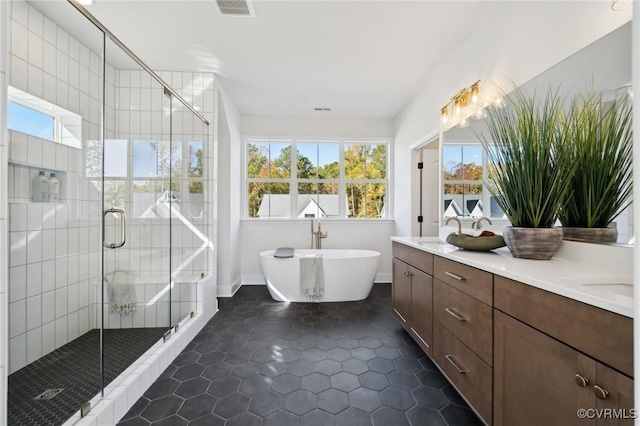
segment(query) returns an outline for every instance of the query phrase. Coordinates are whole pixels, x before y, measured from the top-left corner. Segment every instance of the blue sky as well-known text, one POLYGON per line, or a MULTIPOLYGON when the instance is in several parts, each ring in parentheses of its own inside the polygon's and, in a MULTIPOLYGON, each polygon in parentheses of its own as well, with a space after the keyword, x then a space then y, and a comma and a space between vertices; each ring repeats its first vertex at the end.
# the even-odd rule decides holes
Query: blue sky
POLYGON ((23 133, 49 140, 54 140, 54 119, 53 117, 11 101, 8 101, 8 128, 23 133))

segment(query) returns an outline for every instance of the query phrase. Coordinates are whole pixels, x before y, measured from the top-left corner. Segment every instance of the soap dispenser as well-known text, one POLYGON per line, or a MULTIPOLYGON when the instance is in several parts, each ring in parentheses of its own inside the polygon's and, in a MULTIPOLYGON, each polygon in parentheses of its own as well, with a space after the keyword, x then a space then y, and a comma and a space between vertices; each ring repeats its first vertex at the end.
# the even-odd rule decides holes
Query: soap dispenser
POLYGON ((49 194, 49 182, 45 175, 45 171, 39 171, 39 174, 33 178, 32 187, 32 201, 37 202, 48 202, 49 194))
POLYGON ((49 203, 57 203, 59 200, 60 181, 56 177, 56 173, 52 172, 48 181, 49 197, 49 203))

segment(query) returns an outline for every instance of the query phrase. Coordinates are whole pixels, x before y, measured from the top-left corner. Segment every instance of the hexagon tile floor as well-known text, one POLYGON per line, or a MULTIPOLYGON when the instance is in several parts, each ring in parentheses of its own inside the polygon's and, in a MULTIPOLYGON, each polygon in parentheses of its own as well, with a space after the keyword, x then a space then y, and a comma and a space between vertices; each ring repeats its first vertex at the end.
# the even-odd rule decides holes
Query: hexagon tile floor
POLYGON ((367 300, 356 302, 334 303, 285 303, 273 301, 265 286, 244 286, 231 298, 219 299, 219 312, 161 375, 121 420, 120 426, 154 425, 263 426, 314 425, 380 426, 474 425, 482 424, 457 393, 391 314, 390 284, 376 284, 367 300))

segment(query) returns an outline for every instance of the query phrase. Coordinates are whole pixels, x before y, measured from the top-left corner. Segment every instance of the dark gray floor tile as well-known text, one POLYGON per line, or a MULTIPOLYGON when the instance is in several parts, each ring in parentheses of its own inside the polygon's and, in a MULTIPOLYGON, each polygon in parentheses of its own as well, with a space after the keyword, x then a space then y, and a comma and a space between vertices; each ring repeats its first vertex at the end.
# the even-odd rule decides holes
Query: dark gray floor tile
POLYGON ((252 397, 249 407, 249 411, 261 417, 266 417, 283 409, 284 397, 276 392, 268 391, 259 394, 252 397))
POLYGON ((374 352, 376 355, 378 357, 390 360, 393 360, 400 357, 401 355, 399 351, 395 348, 393 348, 386 346, 382 346, 375 349, 374 348, 374 352))
POLYGON ((300 388, 301 386, 301 378, 286 373, 272 379, 271 385, 270 389, 284 395, 288 394, 300 388))
POLYGON ((173 377, 180 381, 185 381, 197 377, 201 375, 205 369, 205 366, 195 363, 189 364, 184 366, 178 367, 178 369, 174 372, 173 377))
POLYGON ((374 371, 379 373, 386 374, 390 373, 396 370, 395 364, 390 360, 382 358, 377 357, 366 362, 370 370, 374 371))
POLYGON ((374 426, 409 426, 409 423, 403 412, 393 408, 385 406, 375 411, 371 416, 374 426))
POLYGON ((391 385, 386 375, 373 371, 368 371, 358 376, 359 381, 362 386, 371 390, 380 391, 391 385))
POLYGON ((301 377, 311 374, 315 371, 315 366, 312 362, 302 359, 301 359, 288 364, 287 371, 291 374, 296 376, 301 377))
POLYGON ((214 413, 226 419, 230 419, 247 411, 250 401, 250 397, 239 392, 234 392, 219 399, 214 408, 214 413))
POLYGON ((361 374, 369 370, 369 366, 368 366, 367 362, 360 359, 352 358, 342 362, 342 369, 347 372, 357 375, 361 374))
POLYGON ((360 345, 359 341, 353 338, 345 338, 337 339, 336 343, 338 347, 350 350, 356 348, 360 345))
POLYGON ((440 410, 440 413, 447 423, 449 425, 477 425, 479 426, 483 424, 471 409, 453 404, 450 404, 440 410))
POLYGON ((280 412, 273 414, 269 416, 264 419, 263 426, 300 426, 300 418, 297 416, 286 411, 280 411, 280 412))
POLYGON ((310 391, 314 393, 318 393, 331 387, 331 383, 330 378, 322 374, 318 373, 311 373, 301 379, 301 388, 310 391))
POLYGON ((146 408, 142 411, 141 416, 152 422, 153 422, 177 413, 184 401, 184 399, 175 395, 168 395, 151 401, 146 408))
POLYGON ((416 404, 416 402, 412 395, 408 390, 400 388, 396 386, 391 386, 382 391, 380 394, 384 403, 384 405, 403 411, 407 410, 416 404))
POLYGON ((455 390, 451 384, 448 384, 441 389, 443 393, 447 398, 450 403, 458 405, 465 406, 466 408, 466 403, 462 398, 459 393, 455 390))
POLYGON ((336 426, 371 426, 372 422, 370 414, 356 408, 351 407, 336 415, 336 426))
POLYGON ((334 375, 330 378, 331 387, 341 390, 345 392, 349 392, 359 387, 360 383, 357 376, 353 374, 345 372, 341 372, 334 375))
POLYGON ((440 409, 449 403, 449 401, 442 391, 428 386, 419 386, 411 391, 412 394, 418 404, 432 409, 438 410, 440 409))
POLYGON ((177 415, 173 415, 151 423, 151 426, 184 426, 188 424, 188 421, 181 417, 177 415))
POLYGON ((227 395, 237 391, 241 383, 241 380, 235 377, 229 376, 224 376, 224 377, 214 380, 210 385, 207 391, 208 393, 220 398, 227 395))
POLYGON ((176 357, 171 364, 178 366, 178 367, 186 365, 196 363, 199 358, 202 355, 193 351, 185 352, 184 351, 176 357))
POLYGON ((323 359, 323 360, 315 363, 315 368, 316 372, 329 376, 330 376, 339 372, 343 369, 340 362, 330 359, 323 359))
POLYGON ((326 351, 316 348, 310 348, 312 349, 305 350, 302 354, 303 358, 311 362, 317 363, 318 362, 326 359, 327 357, 326 351))
POLYGON ((177 414, 189 420, 193 420, 208 414, 212 412, 217 400, 218 399, 208 394, 201 394, 185 400, 185 401, 177 414))
POLYGON ((316 395, 310 392, 303 390, 297 390, 285 396, 284 405, 284 409, 294 414, 298 415, 302 415, 316 408, 317 404, 316 399, 316 395))
POLYGON ((196 377, 198 378, 191 379, 181 383, 175 391, 175 395, 176 394, 184 398, 189 398, 196 395, 206 392, 211 382, 211 381, 201 377, 196 377))
POLYGON ((399 370, 403 370, 408 372, 413 373, 417 372, 423 369, 422 365, 417 360, 412 358, 403 357, 398 359, 394 360, 394 363, 399 370))
POLYGON ((229 364, 223 363, 218 363, 213 365, 212 365, 205 368, 201 375, 202 376, 212 380, 214 380, 230 375, 233 367, 229 364))
POLYGON ((365 412, 372 412, 383 405, 380 395, 378 392, 362 387, 360 387, 350 392, 349 393, 349 399, 351 407, 357 408, 365 412))
POLYGON ((317 394, 317 404, 320 409, 324 410, 333 414, 336 414, 350 406, 349 405, 349 401, 347 393, 336 389, 331 388, 317 394))
POLYGON ((287 372, 287 364, 281 361, 274 360, 263 364, 260 371, 261 374, 271 378, 278 376, 287 372))
POLYGON ((182 382, 172 378, 155 381, 144 394, 144 396, 150 399, 156 399, 168 395, 173 394, 182 382))
POLYGON ((359 347, 351 350, 352 356, 355 358, 365 361, 367 361, 376 357, 375 353, 372 349, 364 347, 359 347))
POLYGON ((189 426, 224 426, 225 420, 215 414, 208 414, 193 421, 189 422, 189 426))
POLYGON ((225 424, 225 426, 262 426, 262 419, 254 414, 245 412, 229 420, 225 424))
POLYGON ((202 354, 198 360, 198 363, 205 366, 208 366, 219 363, 223 361, 226 355, 226 353, 216 350, 202 354))
POLYGON ((315 409, 305 414, 300 417, 301 422, 301 426, 328 426, 335 425, 335 416, 319 409, 315 409))
POLYGON ((241 349, 229 352, 225 358, 225 362, 234 365, 240 364, 248 361, 251 355, 251 352, 244 350, 241 349))
POLYGON ((418 386, 420 383, 414 374, 404 371, 397 370, 389 374, 388 377, 392 385, 402 388, 410 390, 418 386))
POLYGON ((446 378, 438 371, 426 370, 426 369, 416 373, 415 375, 421 384, 435 388, 440 389, 449 384, 446 378))
POLYGON ((351 358, 351 351, 345 348, 339 347, 338 348, 334 348, 328 351, 327 352, 327 357, 330 359, 337 361, 344 361, 350 358, 351 358))
POLYGON ((265 376, 259 375, 255 375, 250 377, 249 377, 242 380, 239 390, 244 393, 248 395, 255 395, 270 389, 272 379, 265 376))
POLYGON ((258 374, 260 370, 260 364, 248 361, 237 365, 234 365, 230 374, 232 376, 242 379, 258 374))
MULTIPOLYGON (((420 406, 416 406, 407 411, 406 416, 412 426, 447 426, 447 424, 443 418, 438 411, 426 407, 420 406)), ((467 424, 466 422, 461 424, 467 424)))
POLYGON ((122 421, 122 422, 118 423, 118 425, 125 426, 149 426, 151 423, 147 420, 143 418, 139 417, 134 417, 122 421))

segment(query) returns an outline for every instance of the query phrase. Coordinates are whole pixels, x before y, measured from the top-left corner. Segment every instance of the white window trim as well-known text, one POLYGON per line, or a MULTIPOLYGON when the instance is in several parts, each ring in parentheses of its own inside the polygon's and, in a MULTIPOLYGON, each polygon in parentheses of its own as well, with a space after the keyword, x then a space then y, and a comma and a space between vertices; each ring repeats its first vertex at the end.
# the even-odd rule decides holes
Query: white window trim
POLYGON ((385 216, 378 218, 348 218, 346 214, 347 208, 347 202, 345 197, 339 197, 339 218, 323 218, 323 220, 339 221, 388 222, 393 220, 392 209, 392 184, 391 180, 393 160, 392 156, 393 146, 391 138, 325 138, 303 137, 283 137, 249 136, 242 136, 243 148, 241 153, 242 169, 242 207, 243 211, 242 220, 253 222, 266 221, 281 221, 285 220, 298 221, 310 220, 306 218, 296 218, 297 211, 298 183, 306 182, 317 183, 337 183, 339 187, 339 195, 346 195, 346 183, 380 183, 386 185, 385 216), (293 149, 299 143, 331 143, 339 145, 339 157, 340 173, 338 179, 299 179, 293 174, 288 178, 272 178, 269 182, 290 184, 290 218, 257 218, 249 217, 248 210, 248 187, 250 182, 263 182, 265 179, 247 178, 247 147, 250 142, 279 143, 292 143, 292 171, 297 163, 297 149, 293 149), (386 144, 386 179, 346 179, 344 175, 344 146, 352 144, 386 144))

